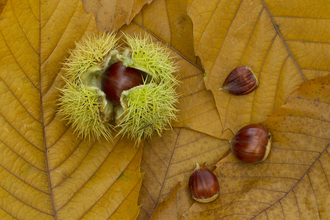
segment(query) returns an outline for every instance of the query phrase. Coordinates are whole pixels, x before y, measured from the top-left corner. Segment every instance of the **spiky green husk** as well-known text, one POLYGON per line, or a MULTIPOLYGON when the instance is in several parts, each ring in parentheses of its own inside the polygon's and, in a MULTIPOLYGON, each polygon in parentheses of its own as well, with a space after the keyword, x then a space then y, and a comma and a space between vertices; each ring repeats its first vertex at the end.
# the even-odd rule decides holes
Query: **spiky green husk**
POLYGON ((165 83, 169 82, 175 84, 179 83, 173 74, 177 69, 174 60, 170 57, 170 53, 168 49, 162 46, 158 43, 153 43, 149 35, 144 36, 140 35, 131 36, 125 35, 126 39, 126 43, 131 51, 130 57, 127 59, 125 55, 121 57, 124 65, 134 68, 138 69, 147 73, 153 77, 151 81, 158 84, 162 82, 165 83))
POLYGON ((175 104, 178 98, 174 87, 179 83, 173 73, 178 70, 168 50, 157 43, 153 43, 149 36, 133 36, 125 35, 126 39, 127 48, 122 50, 116 46, 118 39, 112 34, 108 35, 104 34, 88 36, 76 44, 76 48, 70 52, 70 57, 66 59, 63 67, 66 86, 61 91, 58 114, 62 116, 64 120, 68 120, 68 124, 72 124, 75 133, 82 138, 97 139, 104 137, 108 140, 112 140, 111 133, 113 126, 109 123, 114 118, 118 124, 119 134, 128 135, 128 137, 135 139, 139 142, 143 138, 150 137, 155 130, 160 135, 163 130, 170 127, 170 121, 176 119, 175 115, 176 111, 175 104), (101 80, 106 69, 111 65, 120 60, 127 66, 140 70, 145 73, 145 78, 144 85, 127 90, 122 93, 124 108, 118 107, 114 109, 110 101, 105 99, 105 95, 101 90, 101 80))
POLYGON ((114 34, 107 34, 103 33, 101 34, 96 34, 84 37, 80 42, 76 42, 76 46, 75 49, 69 51, 70 55, 65 61, 62 69, 65 71, 65 75, 68 80, 71 81, 79 80, 81 75, 86 72, 89 68, 93 67, 97 67, 104 68, 107 66, 107 62, 109 61, 107 56, 111 50, 115 50, 117 48, 116 44, 118 40, 114 34))
POLYGON ((64 74, 63 78, 66 82, 66 86, 62 89, 60 89, 61 93, 59 104, 59 109, 58 114, 63 116, 63 120, 68 120, 68 124, 72 124, 75 134, 83 138, 95 139, 99 139, 103 137, 108 140, 112 140, 111 131, 113 127, 109 122, 109 117, 103 113, 110 113, 105 99, 105 95, 99 88, 100 82, 96 82, 95 78, 100 77, 96 73, 102 73, 108 66, 111 59, 112 52, 117 48, 116 44, 118 40, 114 34, 107 34, 103 33, 99 34, 88 35, 79 42, 77 42, 75 49, 69 51, 70 55, 65 61, 62 68, 64 70, 64 74))
POLYGON ((94 139, 99 139, 103 137, 108 140, 112 140, 111 131, 113 127, 111 124, 102 122, 102 120, 99 111, 102 106, 102 102, 100 102, 100 96, 96 90, 92 90, 87 88, 82 84, 78 84, 70 82, 66 80, 67 84, 64 88, 60 90, 62 94, 60 98, 59 103, 60 108, 58 114, 62 116, 64 120, 68 120, 68 124, 72 124, 74 129, 74 133, 83 138, 94 139))
POLYGON ((174 87, 168 84, 161 84, 157 85, 151 82, 151 84, 143 85, 135 87, 122 93, 122 99, 128 108, 124 108, 124 118, 118 126, 120 129, 119 134, 126 134, 130 137, 139 141, 143 138, 150 137, 155 130, 160 135, 163 130, 170 127, 171 120, 175 120, 176 118, 175 114, 177 110, 175 105, 178 100, 174 87))

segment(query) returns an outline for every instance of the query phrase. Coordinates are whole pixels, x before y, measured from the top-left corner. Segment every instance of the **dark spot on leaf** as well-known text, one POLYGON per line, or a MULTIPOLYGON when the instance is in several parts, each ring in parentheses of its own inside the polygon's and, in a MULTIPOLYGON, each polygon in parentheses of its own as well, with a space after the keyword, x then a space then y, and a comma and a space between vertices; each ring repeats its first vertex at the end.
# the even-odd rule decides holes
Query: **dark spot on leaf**
POLYGON ((117 180, 125 175, 123 174, 125 173, 121 173, 117 179, 117 180))

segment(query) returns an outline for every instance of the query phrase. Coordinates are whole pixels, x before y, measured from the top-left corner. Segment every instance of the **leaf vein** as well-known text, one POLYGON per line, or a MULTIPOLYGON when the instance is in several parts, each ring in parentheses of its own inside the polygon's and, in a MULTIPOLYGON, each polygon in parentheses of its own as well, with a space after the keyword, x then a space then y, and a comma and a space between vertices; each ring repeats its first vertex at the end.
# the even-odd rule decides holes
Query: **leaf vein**
POLYGON ((169 160, 169 165, 161 185, 161 188, 159 192, 157 202, 156 204, 158 205, 160 201, 160 198, 162 194, 161 194, 163 190, 165 183, 165 182, 167 179, 168 172, 171 166, 171 162, 173 157, 173 155, 175 151, 179 137, 181 132, 181 127, 177 135, 174 145, 174 149, 169 160))
MULTIPOLYGON (((260 76, 262 72, 262 70, 264 66, 264 64, 272 47, 275 41, 277 35, 275 35, 275 36, 267 51, 262 63, 259 74, 258 79, 260 79, 260 76)), ((254 93, 254 95, 251 108, 250 122, 248 123, 251 124, 252 122, 253 115, 254 109, 253 111, 254 107, 254 102, 256 94, 256 90, 252 92, 254 93)))
POLYGON ((142 157, 142 161, 146 164, 146 166, 152 175, 156 180, 161 187, 161 184, 152 171, 144 159, 142 157))
POLYGON ((15 17, 17 21, 17 23, 19 26, 26 39, 30 46, 37 55, 38 53, 35 49, 31 44, 31 43, 28 38, 18 19, 15 13, 14 6, 13 8, 12 1, 10 1, 11 5, 11 7, 14 9, 12 10, 15 17))
POLYGON ((10 91, 15 98, 30 116, 32 118, 36 121, 40 123, 41 125, 41 121, 36 119, 35 117, 31 115, 31 114, 23 104, 13 92, 8 86, 2 78, 0 76, 0 79, 4 84, 7 88, 9 92, 10 91))
MULTIPOLYGON (((22 179, 14 174, 1 164, 0 165, 0 166, 10 174, 23 182, 23 183, 28 185, 32 187, 38 191, 39 191, 48 195, 50 195, 50 194, 40 189, 39 189, 36 187, 32 185, 25 180, 22 179)), ((44 174, 44 171, 40 171, 43 172, 44 174)))
POLYGON ((90 148, 86 154, 82 159, 80 162, 70 174, 66 176, 63 180, 53 187, 53 188, 57 188, 59 186, 64 182, 65 182, 65 180, 71 176, 79 167, 86 157, 95 143, 94 141, 93 143, 90 147, 90 148))
MULTIPOLYGON (((330 145, 329 143, 325 148, 315 160, 301 177, 297 182, 292 188, 292 189, 287 192, 283 197, 279 199, 279 201, 286 197, 291 191, 294 193, 294 190, 303 179, 307 174, 308 176, 308 174, 312 168, 313 168, 317 161, 319 161, 320 157, 322 156, 324 152, 326 152, 330 145)), ((263 212, 267 212, 268 209, 273 206, 276 202, 270 206, 262 211, 263 212)), ((299 209, 299 205, 297 201, 298 210, 299 209)), ((300 215, 300 210, 299 213, 300 215)), ((301 220, 301 217, 300 218, 301 220)))
POLYGON ((23 160, 27 163, 29 164, 36 169, 42 172, 46 172, 47 171, 43 170, 42 169, 37 167, 29 162, 19 154, 10 147, 5 143, 1 140, 0 141, 2 144, 3 144, 14 153, 23 160))
POLYGON ((39 91, 40 91, 37 87, 32 81, 29 77, 25 72, 22 67, 19 63, 18 61, 12 52, 4 37, 2 32, 0 28, 0 31, 1 35, 4 40, 4 44, 5 42, 7 49, 8 47, 8 50, 14 59, 15 61, 22 71, 26 76, 27 78, 35 88, 39 91))
POLYGON ((68 156, 60 163, 55 167, 49 170, 49 172, 50 172, 56 169, 61 166, 64 162, 68 160, 68 159, 75 151, 82 142, 82 140, 80 140, 80 142, 78 144, 68 156))
MULTIPOLYGON (((56 44, 54 48, 48 56, 42 63, 43 64, 47 61, 54 52, 62 38, 68 27, 71 21, 74 16, 74 15, 76 12, 78 5, 77 3, 73 14, 70 18, 70 19, 65 28, 62 34, 61 35, 60 39, 58 39, 56 44)), ((85 32, 86 28, 87 30, 87 25, 85 29, 83 32, 85 32)))
POLYGON ((290 57, 288 55, 287 57, 283 63, 281 67, 280 74, 279 72, 278 79, 276 85, 275 93, 274 98, 273 104, 273 108, 272 112, 274 111, 276 102, 277 93, 280 80, 281 75, 285 64, 286 63, 288 58, 290 57))
POLYGON ((51 146, 46 149, 48 149, 52 148, 64 135, 69 129, 71 127, 68 126, 67 128, 62 134, 51 146))
MULTIPOLYGON (((83 218, 99 201, 104 195, 105 193, 109 191, 113 184, 114 183, 112 183, 105 192, 86 212, 79 218, 79 220, 83 218)), ((132 189, 132 191, 127 194, 123 200, 119 203, 117 207, 114 211, 113 213, 117 212, 116 211, 120 206, 126 199, 134 190, 141 180, 138 180, 132 189)), ((125 171, 130 164, 131 164, 134 159, 132 159, 126 166, 123 170, 125 171)), ((133 158, 135 158, 139 151, 140 150, 137 150, 133 158)), ((95 174, 94 172, 93 176, 95 174)), ((110 154, 109 152, 109 154, 108 157, 110 154)))
POLYGON ((290 49, 280 31, 276 24, 275 20, 274 20, 273 16, 267 6, 264 0, 261 0, 261 2, 267 13, 270 19, 277 34, 280 38, 287 51, 287 52, 293 61, 296 67, 301 75, 302 78, 305 83, 306 79, 300 67, 294 57, 290 50, 290 49))
POLYGON ((54 216, 50 214, 35 207, 34 207, 31 205, 27 203, 26 203, 18 198, 16 197, 14 197, 16 196, 12 194, 6 189, 2 186, 0 185, 1 188, 3 189, 9 194, 17 200, 23 204, 32 208, 33 209, 34 209, 40 212, 50 216, 54 216))
MULTIPOLYGON (((107 156, 102 162, 99 166, 93 173, 85 183, 70 197, 66 203, 61 206, 57 211, 59 211, 60 210, 70 202, 80 190, 84 188, 84 187, 95 174, 104 163, 107 159, 111 153, 113 149, 110 151, 109 152, 107 156)), ((129 164, 130 163, 128 163, 124 170, 126 169, 129 164)), ((116 146, 118 144, 118 140, 117 143, 113 146, 116 146)), ((111 186, 109 188, 113 185, 111 183, 111 186)), ((136 154, 138 152, 137 150, 136 154)), ((79 166, 81 163, 78 165, 79 166)))
POLYGON ((43 152, 45 152, 45 151, 39 148, 33 144, 27 139, 19 132, 18 131, 18 130, 3 116, 1 112, 0 114, 8 123, 21 137, 34 147, 39 150, 43 152))
POLYGON ((327 175, 326 174, 326 173, 323 166, 321 162, 321 159, 319 162, 325 177, 326 178, 329 190, 330 192, 330 183, 327 175))

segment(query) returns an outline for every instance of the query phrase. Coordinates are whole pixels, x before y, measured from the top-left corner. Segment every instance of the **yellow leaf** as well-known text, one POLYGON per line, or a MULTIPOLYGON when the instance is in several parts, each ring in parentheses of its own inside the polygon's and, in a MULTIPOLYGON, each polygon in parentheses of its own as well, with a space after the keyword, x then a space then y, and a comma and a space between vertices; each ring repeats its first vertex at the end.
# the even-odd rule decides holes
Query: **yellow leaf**
POLYGON ((140 161, 142 157, 142 145, 134 148, 134 143, 124 138, 115 140, 111 143, 104 141, 94 142, 78 139, 74 136, 71 128, 56 115, 58 94, 58 88, 62 88, 63 82, 58 74, 64 58, 68 56, 68 50, 74 48, 74 43, 89 33, 98 32, 93 16, 85 14, 81 1, 48 1, 36 2, 9 0, 1 14, 0 33, 0 135, 0 219, 93 219, 97 218, 124 219, 135 219, 140 211, 137 202, 139 190, 142 182, 142 175, 139 169, 140 161))
MULTIPOLYGON (((305 80, 329 74, 330 68, 329 61, 329 40, 326 36, 328 32, 324 27, 329 24, 325 11, 329 8, 328 4, 319 3, 315 4, 302 1, 278 1, 268 0, 264 1, 242 0, 209 1, 206 3, 202 0, 192 0, 188 6, 188 13, 192 19, 194 26, 194 45, 196 53, 200 58, 208 76, 205 80, 206 88, 212 91, 216 101, 216 105, 220 116, 224 131, 229 130, 234 134, 245 125, 253 123, 258 123, 264 120, 276 109, 282 105, 293 91, 305 80), (219 90, 228 74, 237 66, 249 66, 254 72, 259 80, 260 86, 253 92, 244 96, 234 96, 219 90)), ((223 134, 222 138, 229 138, 223 134)))
POLYGON ((7 2, 7 0, 0 0, 0 15, 3 10, 7 2))
POLYGON ((215 137, 219 137, 222 133, 222 128, 220 118, 216 108, 214 98, 211 92, 207 90, 203 81, 204 73, 200 69, 195 66, 190 64, 187 60, 183 59, 179 61, 180 68, 179 72, 179 78, 181 83, 178 89, 178 93, 180 94, 178 109, 179 108, 178 116, 178 120, 172 123, 172 126, 177 127, 184 127, 205 133, 211 135, 215 137))
POLYGON ((128 25, 134 17, 141 9, 146 3, 150 4, 153 0, 109 0, 82 0, 85 9, 87 13, 92 12, 96 18, 97 26, 100 31, 116 31, 124 25, 128 25))
MULTIPOLYGON (((192 23, 186 12, 186 0, 171 0, 166 2, 157 0, 152 2, 149 6, 145 7, 136 17, 132 22, 138 26, 135 29, 141 32, 146 31, 154 36, 158 40, 168 45, 173 52, 173 56, 177 58, 179 67, 178 76, 181 82, 178 88, 178 92, 180 96, 178 108, 178 120, 172 123, 172 127, 184 127, 209 134, 216 137, 222 135, 222 127, 212 94, 211 92, 206 90, 203 78, 204 76, 203 69, 196 65, 197 61, 193 53, 192 28, 192 23)), ((124 27, 124 31, 128 30, 124 27)))
POLYGON ((328 113, 330 109, 330 74, 329 76, 305 82, 302 86, 289 97, 288 102, 273 113, 262 125, 268 128, 273 137, 272 147, 269 157, 263 162, 256 164, 245 164, 239 161, 231 154, 226 158, 217 163, 217 168, 215 172, 220 182, 220 194, 218 199, 208 204, 195 203, 182 215, 182 219, 213 219, 226 217, 230 219, 263 219, 267 218, 276 219, 330 219, 329 207, 330 201, 329 183, 330 158, 329 154, 330 118, 328 113))
POLYGON ((193 42, 192 27, 192 22, 186 11, 187 4, 186 0, 169 0, 165 1, 161 0, 156 0, 146 7, 144 7, 138 15, 134 18, 134 22, 141 25, 150 31, 160 39, 170 45, 187 59, 191 61, 197 63, 196 58, 194 54, 193 42))
MULTIPOLYGON (((181 82, 178 88, 178 92, 180 95, 178 109, 179 107, 178 120, 172 123, 172 127, 186 127, 213 136, 220 136, 222 132, 222 128, 219 116, 216 109, 214 99, 210 91, 206 90, 203 79, 204 75, 203 70, 195 64, 196 58, 193 54, 192 35, 192 24, 185 11, 186 1, 171 1, 154 1, 140 12, 128 27, 124 27, 120 30, 130 34, 145 32, 152 35, 155 40, 168 45, 169 49, 173 50, 172 55, 177 58, 179 67, 178 76, 181 82)), ((187 158, 182 153, 174 153, 175 143, 178 135, 174 132, 165 132, 161 138, 154 136, 145 146, 144 157, 141 165, 141 169, 145 174, 141 190, 139 201, 141 205, 141 211, 138 220, 149 219, 156 206, 162 199, 166 197, 177 183, 183 176, 187 176, 195 168, 195 164, 198 158, 204 158, 203 162, 214 163, 228 147, 227 141, 220 140, 195 132, 183 129, 184 133, 182 138, 195 139, 190 136, 196 135, 197 137, 204 136, 203 140, 211 142, 203 149, 196 145, 187 145, 189 150, 193 152, 194 158, 188 160, 183 163, 179 163, 174 167, 180 172, 183 168, 185 173, 176 175, 175 178, 166 178, 167 172, 174 172, 170 166, 172 155, 179 161, 180 157, 187 158), (220 152, 216 153, 209 148, 215 147, 214 143, 221 143, 220 152), (193 163, 187 170, 188 163, 193 163)), ((183 146, 181 150, 187 150, 183 146)), ((192 140, 185 140, 188 142, 192 140)))

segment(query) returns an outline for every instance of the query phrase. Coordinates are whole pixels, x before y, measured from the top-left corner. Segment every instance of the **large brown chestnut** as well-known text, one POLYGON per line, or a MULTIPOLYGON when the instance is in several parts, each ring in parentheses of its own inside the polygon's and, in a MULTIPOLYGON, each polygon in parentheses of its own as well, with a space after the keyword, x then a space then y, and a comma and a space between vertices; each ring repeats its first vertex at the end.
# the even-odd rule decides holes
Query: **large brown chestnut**
POLYGON ((252 124, 244 127, 239 130, 234 136, 230 142, 232 152, 236 155, 237 158, 243 162, 248 163, 253 163, 260 162, 266 159, 270 151, 271 145, 271 135, 267 129, 262 126, 258 124, 252 124))
POLYGON ((206 168, 204 163, 201 167, 197 162, 196 166, 197 165, 195 169, 191 175, 189 179, 189 190, 191 195, 194 200, 202 203, 206 203, 214 201, 219 195, 219 183, 217 178, 214 174, 213 172, 206 168))
POLYGON ((136 86, 143 84, 143 79, 142 75, 140 71, 136 69, 124 66, 122 62, 118 62, 113 64, 106 70, 102 79, 102 90, 106 95, 106 96, 114 105, 119 106, 120 106, 120 100, 121 94, 124 90, 128 90, 136 86))

